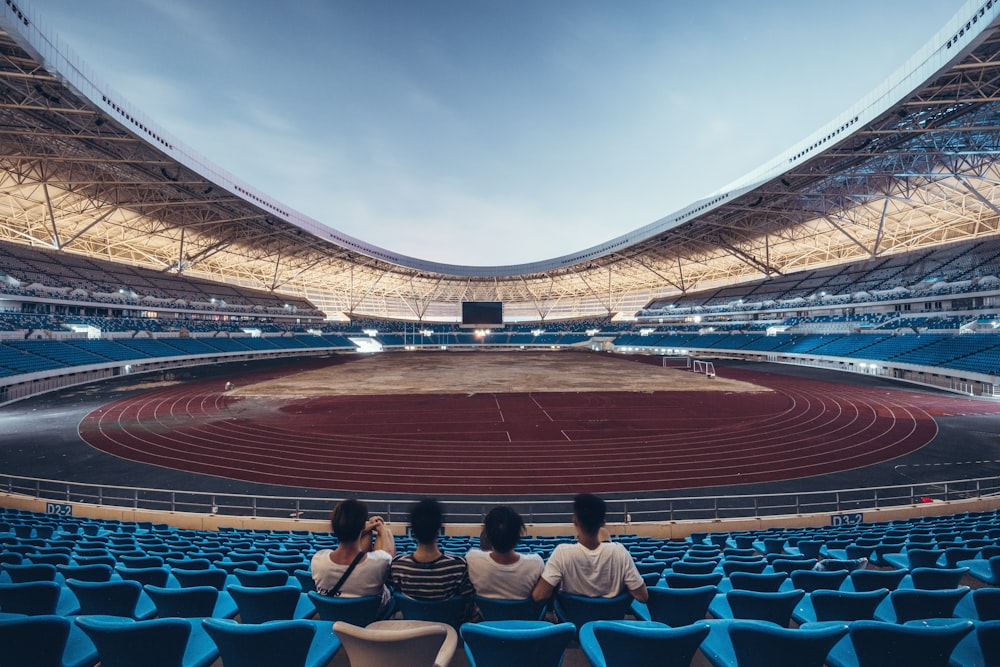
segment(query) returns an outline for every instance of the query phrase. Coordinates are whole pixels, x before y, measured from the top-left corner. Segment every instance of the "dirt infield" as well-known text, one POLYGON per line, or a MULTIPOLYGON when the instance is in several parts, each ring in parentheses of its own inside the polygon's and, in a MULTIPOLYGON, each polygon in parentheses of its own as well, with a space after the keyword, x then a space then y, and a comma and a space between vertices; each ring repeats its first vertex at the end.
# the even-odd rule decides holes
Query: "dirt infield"
POLYGON ((766 387, 733 379, 711 378, 678 368, 671 368, 635 363, 619 357, 546 352, 450 352, 446 353, 411 353, 403 357, 392 354, 376 355, 345 364, 295 373, 235 388, 230 394, 245 397, 306 397, 340 395, 526 393, 555 392, 719 392, 734 393, 771 391, 766 387))
POLYGON ((170 468, 259 483, 359 493, 514 496, 563 494, 586 489, 607 493, 647 492, 785 480, 865 467, 910 453, 931 441, 938 430, 933 418, 920 404, 940 409, 939 401, 907 393, 727 368, 715 379, 677 369, 664 369, 656 358, 623 358, 591 353, 472 353, 385 354, 372 357, 331 358, 230 376, 238 389, 227 391, 218 377, 127 396, 90 413, 80 424, 79 435, 96 448, 122 458, 170 468))

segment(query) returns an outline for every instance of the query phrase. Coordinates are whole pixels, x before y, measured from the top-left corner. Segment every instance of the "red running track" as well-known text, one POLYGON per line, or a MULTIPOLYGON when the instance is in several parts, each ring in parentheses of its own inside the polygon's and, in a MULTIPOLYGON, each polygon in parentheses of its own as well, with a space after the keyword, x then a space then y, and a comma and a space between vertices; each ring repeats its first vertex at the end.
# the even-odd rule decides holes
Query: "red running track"
MULTIPOLYGON (((994 410, 966 400, 722 368, 723 375, 771 388, 763 392, 543 393, 432 395, 339 396, 287 400, 243 398, 222 394, 219 381, 197 382, 148 392, 111 403, 87 416, 79 425, 80 436, 92 446, 119 457, 175 469, 252 482, 363 493, 534 495, 579 492, 645 492, 793 479, 862 467, 899 457, 928 444, 938 432, 932 416, 994 410)), ((262 377, 254 376, 240 380, 243 386, 262 377)))

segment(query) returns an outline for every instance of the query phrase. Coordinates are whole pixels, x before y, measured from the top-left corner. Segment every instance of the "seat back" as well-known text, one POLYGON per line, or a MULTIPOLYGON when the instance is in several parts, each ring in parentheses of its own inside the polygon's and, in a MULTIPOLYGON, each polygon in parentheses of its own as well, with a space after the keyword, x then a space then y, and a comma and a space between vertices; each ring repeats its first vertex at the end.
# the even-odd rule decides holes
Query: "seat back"
POLYGON ((965 574, 969 571, 968 567, 945 568, 925 567, 919 567, 911 570, 910 574, 914 587, 920 589, 949 589, 957 587, 965 574))
POLYGON ((130 619, 104 616, 79 616, 75 622, 93 642, 99 655, 101 667, 132 667, 139 665, 146 667, 181 667, 191 629, 187 621, 175 618, 162 618, 136 622, 130 619))
POLYGON ((956 620, 945 624, 935 625, 902 625, 872 621, 858 621, 850 624, 850 636, 859 667, 897 667, 904 664, 910 667, 948 667, 951 653, 964 636, 973 630, 973 622, 966 620, 956 620))
POLYGON ((199 618, 213 616, 219 594, 218 590, 210 586, 198 586, 183 588, 171 588, 152 585, 147 585, 143 588, 155 605, 159 617, 199 618))
MULTIPOLYGON (((227 667, 296 667, 304 667, 317 628, 316 624, 303 620, 272 621, 258 624, 241 624, 228 619, 204 618, 201 624, 218 648, 222 662, 227 667)), ((352 661, 352 667, 357 667, 352 661)))
POLYGON ((794 587, 803 590, 808 593, 817 590, 824 589, 837 590, 848 576, 848 570, 842 570, 820 571, 810 570, 797 570, 790 573, 790 577, 794 587))
POLYGON ((896 589, 908 572, 906 569, 882 570, 873 570, 863 569, 851 571, 849 576, 852 584, 855 591, 869 591, 881 588, 886 588, 891 591, 896 589))
POLYGON ((489 621, 528 620, 540 620, 545 610, 545 602, 535 602, 532 598, 518 599, 501 599, 482 596, 476 596, 476 603, 481 613, 484 620, 489 621))
POLYGON ((461 635, 465 644, 465 650, 472 667, 506 667, 510 665, 521 667, 560 667, 566 647, 574 639, 576 632, 574 626, 568 623, 553 624, 537 621, 522 621, 514 620, 477 623, 466 623, 461 626, 461 635))
POLYGON ((554 606, 555 612, 560 619, 572 623, 579 629, 586 623, 601 620, 622 620, 631 608, 632 597, 630 593, 626 592, 610 598, 582 596, 559 591, 555 595, 554 606))
POLYGON ((296 569, 292 574, 304 592, 315 591, 315 582, 309 569, 296 569))
POLYGON ((142 585, 150 584, 156 586, 165 586, 169 578, 170 574, 166 567, 126 567, 120 565, 114 569, 122 579, 136 581, 142 585))
POLYGON ((717 566, 717 562, 713 561, 703 561, 682 560, 673 563, 670 568, 672 572, 682 574, 709 574, 713 572, 717 566))
POLYGON ((3 646, 3 664, 18 665, 62 665, 64 652, 70 632, 71 621, 65 617, 52 615, 41 615, 37 616, 0 616, 0 646, 3 646))
POLYGON ((820 628, 802 628, 792 629, 775 627, 764 623, 734 621, 727 629, 739 667, 823 667, 830 651, 848 632, 848 624, 835 624, 820 628))
POLYGON ((0 584, 0 609, 3 613, 22 614, 30 616, 52 615, 56 613, 61 586, 55 582, 43 581, 33 581, 20 583, 0 584))
POLYGON ((695 574, 676 573, 669 571, 665 571, 663 575, 664 583, 670 588, 694 588, 708 585, 717 586, 721 581, 723 577, 723 573, 695 574))
POLYGON ((718 592, 717 586, 703 586, 695 588, 678 588, 654 587, 648 588, 649 597, 646 604, 652 621, 662 623, 672 627, 681 627, 705 619, 709 605, 718 592))
POLYGON ((216 568, 207 568, 205 569, 172 569, 171 573, 182 587, 206 586, 210 586, 220 591, 224 590, 226 586, 228 578, 228 574, 225 570, 216 568))
POLYGON ((403 621, 399 622, 388 621, 380 624, 378 629, 362 628, 340 621, 333 624, 333 630, 342 643, 352 667, 384 667, 390 665, 397 667, 443 667, 449 663, 457 645, 457 633, 451 626, 444 623, 403 621))
POLYGON ((403 619, 444 623, 458 629, 464 619, 468 605, 464 597, 454 597, 443 600, 421 600, 412 598, 401 593, 397 592, 392 596, 397 611, 401 612, 403 619))
POLYGON ((788 578, 787 574, 782 572, 774 573, 762 573, 734 572, 728 577, 733 589, 746 590, 750 590, 762 592, 777 592, 784 581, 788 578))
POLYGON ((911 548, 907 547, 906 553, 910 569, 919 568, 927 568, 936 567, 939 560, 945 551, 940 549, 918 548, 911 548))
POLYGON ((69 579, 66 584, 76 597, 80 605, 80 614, 89 615, 101 615, 118 616, 132 618, 135 613, 136 606, 139 599, 142 587, 138 582, 129 580, 101 582, 88 582, 69 579))
POLYGON ((898 623, 903 623, 914 620, 934 618, 951 618, 958 601, 969 592, 969 587, 960 587, 955 589, 945 590, 900 589, 890 592, 889 598, 898 623))
POLYGON ((240 619, 242 623, 257 624, 277 620, 292 620, 302 592, 297 586, 251 587, 232 585, 227 588, 239 610, 240 619))
POLYGON ((764 572, 768 564, 765 559, 761 558, 754 561, 731 560, 727 559, 722 562, 723 573, 727 576, 731 576, 735 573, 754 573, 759 574, 764 572))
POLYGON ((314 591, 309 591, 307 595, 314 605, 321 620, 333 622, 344 621, 353 625, 364 627, 378 619, 379 612, 381 605, 381 595, 358 597, 336 597, 322 595, 314 591))
POLYGON ((580 632, 580 645, 591 664, 609 667, 632 667, 636 665, 656 665, 660 667, 689 667, 702 642, 709 633, 710 625, 706 622, 692 624, 676 628, 671 628, 655 622, 631 621, 594 621, 584 625, 580 632))
POLYGON ((55 581, 56 574, 57 570, 55 565, 44 563, 39 563, 35 564, 29 563, 15 564, 3 563, 2 570, 7 573, 10 578, 12 583, 21 583, 33 581, 55 581))
POLYGON ((233 573, 243 587, 262 587, 283 586, 287 584, 288 580, 288 573, 282 570, 259 570, 253 571, 236 568, 233 573))
POLYGON ((763 592, 744 590, 732 590, 725 594, 734 618, 769 621, 783 627, 787 627, 794 609, 804 595, 804 591, 797 589, 791 591, 781 592, 763 592))
POLYGON ((57 565, 57 574, 63 577, 63 580, 71 578, 86 581, 106 581, 110 580, 113 571, 111 567, 103 564, 88 564, 84 565, 57 565))
POLYGON ((986 665, 996 665, 1000 664, 1000 620, 982 621, 976 624, 976 638, 978 643, 986 665))
POLYGON ((1000 588, 994 588, 990 587, 973 590, 971 594, 974 606, 976 610, 978 619, 982 621, 1000 621, 1000 588))
POLYGON ((818 590, 810 593, 810 598, 817 621, 841 621, 872 620, 876 609, 889 593, 887 588, 859 592, 849 591, 818 590))

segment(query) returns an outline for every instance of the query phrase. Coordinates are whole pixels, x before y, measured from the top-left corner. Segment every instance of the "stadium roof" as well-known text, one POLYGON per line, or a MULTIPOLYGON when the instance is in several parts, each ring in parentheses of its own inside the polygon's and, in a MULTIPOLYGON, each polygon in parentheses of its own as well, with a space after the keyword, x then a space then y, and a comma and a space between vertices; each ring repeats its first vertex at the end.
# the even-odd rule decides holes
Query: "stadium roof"
POLYGON ((1000 177, 995 160, 1000 144, 1000 1, 975 0, 969 3, 907 63, 858 104, 775 160, 710 196, 646 226, 577 253, 528 264, 483 267, 444 264, 401 255, 337 231, 290 208, 213 165, 107 87, 76 58, 40 32, 30 11, 12 0, 0 3, 0 238, 307 297, 325 312, 413 319, 457 319, 461 300, 503 301, 508 319, 530 319, 635 313, 649 301, 697 289, 922 248, 1000 232, 1000 177))

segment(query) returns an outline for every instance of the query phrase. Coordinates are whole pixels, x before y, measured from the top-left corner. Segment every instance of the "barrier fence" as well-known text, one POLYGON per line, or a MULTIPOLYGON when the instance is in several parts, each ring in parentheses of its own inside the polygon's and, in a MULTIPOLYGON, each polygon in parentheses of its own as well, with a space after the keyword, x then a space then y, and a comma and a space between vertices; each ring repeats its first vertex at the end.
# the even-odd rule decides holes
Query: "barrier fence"
MULTIPOLYGON (((747 495, 683 496, 630 498, 608 497, 608 523, 662 522, 691 520, 716 520, 819 513, 857 513, 869 510, 943 501, 965 500, 1000 495, 1000 476, 862 488, 747 495)), ((322 520, 327 518, 334 503, 345 496, 332 493, 313 497, 245 495, 93 484, 0 474, 0 491, 50 501, 50 512, 66 511, 71 503, 162 512, 183 512, 240 517, 322 520)), ((530 523, 565 523, 572 514, 571 498, 559 500, 521 500, 506 497, 475 500, 443 498, 449 524, 478 524, 493 505, 501 503, 512 506, 530 523)), ((388 521, 405 522, 412 497, 394 499, 364 498, 371 512, 383 515, 388 521)))

